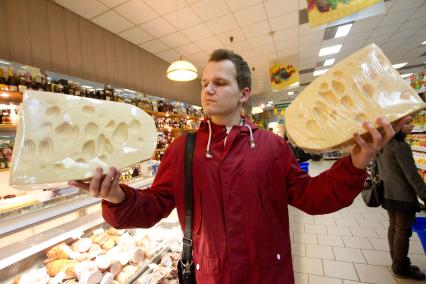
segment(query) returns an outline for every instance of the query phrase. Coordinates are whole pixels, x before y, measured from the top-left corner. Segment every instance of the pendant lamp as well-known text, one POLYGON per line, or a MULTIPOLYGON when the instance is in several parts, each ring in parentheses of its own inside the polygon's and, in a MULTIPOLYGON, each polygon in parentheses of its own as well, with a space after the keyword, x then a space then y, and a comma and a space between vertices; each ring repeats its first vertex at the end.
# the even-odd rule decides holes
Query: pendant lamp
POLYGON ((168 67, 167 72, 167 76, 170 80, 179 81, 189 81, 193 80, 198 77, 197 76, 197 70, 195 66, 191 63, 187 61, 183 60, 182 60, 181 56, 179 60, 174 62, 168 67))

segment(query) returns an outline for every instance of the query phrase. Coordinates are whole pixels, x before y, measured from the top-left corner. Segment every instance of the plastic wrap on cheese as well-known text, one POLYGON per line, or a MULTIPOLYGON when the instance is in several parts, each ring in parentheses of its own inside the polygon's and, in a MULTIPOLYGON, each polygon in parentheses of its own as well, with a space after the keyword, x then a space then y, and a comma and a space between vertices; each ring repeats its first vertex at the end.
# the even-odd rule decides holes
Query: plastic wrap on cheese
POLYGON ((321 76, 317 78, 301 92, 286 110, 285 115, 285 123, 289 139, 305 151, 316 153, 343 148, 354 144, 353 135, 356 131, 363 137, 368 138, 367 132, 362 126, 363 122, 368 121, 375 124, 377 118, 381 116, 386 117, 389 121, 394 122, 403 117, 417 112, 425 108, 425 104, 415 91, 405 82, 380 49, 376 45, 372 44, 354 53, 334 66, 321 76))
MULTIPOLYGON (((104 171, 114 166, 120 169, 144 160, 150 159, 156 146, 157 133, 154 121, 152 117, 137 107, 127 104, 46 92, 34 91, 26 91, 21 109, 20 120, 18 125, 10 172, 10 184, 20 189, 18 185, 51 183, 72 180, 81 180, 92 177, 94 170, 98 167, 102 167, 104 171)), ((27 186, 21 189, 29 189, 27 186)))

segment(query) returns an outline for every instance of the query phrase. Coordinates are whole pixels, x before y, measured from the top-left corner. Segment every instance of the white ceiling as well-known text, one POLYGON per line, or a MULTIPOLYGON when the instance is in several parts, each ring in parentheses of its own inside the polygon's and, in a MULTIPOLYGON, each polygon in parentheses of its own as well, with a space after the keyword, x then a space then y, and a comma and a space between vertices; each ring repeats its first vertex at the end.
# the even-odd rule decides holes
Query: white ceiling
MULTIPOLYGON (((242 55, 255 70, 253 74, 253 93, 257 102, 263 102, 272 100, 276 102, 288 99, 287 92, 271 93, 268 77, 268 69, 275 61, 296 65, 303 72, 300 76, 302 85, 313 80, 311 69, 316 67, 318 62, 328 58, 336 58, 336 63, 362 47, 374 42, 384 51, 393 63, 408 62, 408 66, 422 64, 426 61, 426 57, 419 56, 426 52, 426 45, 420 45, 426 38, 426 0, 391 0, 385 2, 387 13, 356 21, 347 37, 336 39, 323 40, 326 25, 312 30, 307 23, 299 26, 299 10, 306 9, 306 0, 86 0, 54 0, 59 4, 133 43, 168 62, 173 62, 181 56, 195 64, 201 73, 210 53, 217 48, 229 48, 242 55), (319 48, 343 43, 341 51, 336 55, 318 58, 319 48), (275 31, 273 37, 269 36, 269 31, 275 31), (229 39, 230 35, 234 38, 233 43, 229 39)), ((423 68, 418 68, 401 72, 413 72, 423 68)))

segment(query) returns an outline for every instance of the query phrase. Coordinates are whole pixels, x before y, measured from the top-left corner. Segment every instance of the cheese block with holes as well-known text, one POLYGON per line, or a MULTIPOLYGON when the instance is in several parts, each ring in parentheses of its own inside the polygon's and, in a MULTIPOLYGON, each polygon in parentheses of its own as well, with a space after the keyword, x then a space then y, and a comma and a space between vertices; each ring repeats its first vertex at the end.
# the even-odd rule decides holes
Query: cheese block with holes
POLYGON ((315 153, 344 148, 354 144, 353 135, 356 131, 363 137, 369 140, 369 135, 362 125, 364 121, 371 121, 377 128, 376 119, 381 116, 385 117, 392 123, 407 115, 413 114, 425 108, 425 104, 413 89, 405 82, 380 49, 376 45, 372 44, 354 53, 331 68, 324 74, 316 79, 302 91, 286 110, 285 115, 285 123, 289 139, 304 150, 315 153))
POLYGON ((105 171, 114 166, 120 169, 144 160, 150 159, 156 146, 157 133, 154 121, 152 117, 137 107, 127 104, 66 95, 62 94, 36 91, 26 91, 21 109, 20 120, 18 125, 10 172, 10 184, 20 189, 31 189, 31 187, 19 187, 19 185, 34 184, 40 184, 73 180, 82 180, 92 177, 94 170, 98 167, 102 167, 105 171))

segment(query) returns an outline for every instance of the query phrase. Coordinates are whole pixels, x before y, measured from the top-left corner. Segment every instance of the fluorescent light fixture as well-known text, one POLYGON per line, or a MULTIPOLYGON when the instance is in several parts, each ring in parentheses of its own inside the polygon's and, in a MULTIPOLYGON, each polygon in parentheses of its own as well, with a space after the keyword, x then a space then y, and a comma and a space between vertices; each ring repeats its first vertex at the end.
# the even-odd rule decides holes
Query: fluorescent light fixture
POLYGON ((291 87, 298 87, 300 84, 300 82, 296 82, 290 85, 288 86, 291 87))
POLYGON ((10 63, 5 61, 0 61, 0 64, 10 65, 10 63))
POLYGON ((93 89, 93 87, 88 85, 83 85, 82 88, 93 89))
POLYGON ((392 65, 394 67, 392 68, 398 69, 403 67, 408 64, 407 63, 407 62, 403 63, 400 63, 392 65))
POLYGON ((262 113, 263 111, 264 110, 260 107, 252 107, 252 112, 253 114, 262 113))
POLYGON ((423 40, 422 45, 426 45, 426 41, 424 41, 423 40))
POLYGON ((261 103, 260 108, 264 109, 266 107, 264 106, 266 105, 262 104, 261 103))
POLYGON ((352 26, 352 22, 351 24, 347 24, 345 25, 339 26, 335 35, 335 38, 338 38, 347 36, 350 31, 350 30, 352 26))
POLYGON ((291 91, 287 93, 289 94, 287 95, 291 95, 290 96, 295 94, 293 93, 295 92, 291 91))
POLYGON ((23 67, 19 67, 22 69, 28 69, 24 66, 21 66, 23 67))
POLYGON ((317 70, 313 72, 313 76, 315 76, 313 77, 321 75, 328 71, 328 69, 323 69, 321 70, 317 70))
POLYGON ((338 53, 342 47, 342 44, 338 44, 340 45, 329 46, 331 47, 325 47, 320 49, 319 56, 324 56, 338 53))
POLYGON ((414 73, 409 73, 407 74, 401 74, 402 79, 403 78, 406 78, 412 75, 414 73))
POLYGON ((329 66, 334 64, 335 60, 335 58, 330 58, 332 59, 327 59, 324 61, 324 65, 322 66, 329 66))

